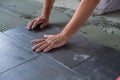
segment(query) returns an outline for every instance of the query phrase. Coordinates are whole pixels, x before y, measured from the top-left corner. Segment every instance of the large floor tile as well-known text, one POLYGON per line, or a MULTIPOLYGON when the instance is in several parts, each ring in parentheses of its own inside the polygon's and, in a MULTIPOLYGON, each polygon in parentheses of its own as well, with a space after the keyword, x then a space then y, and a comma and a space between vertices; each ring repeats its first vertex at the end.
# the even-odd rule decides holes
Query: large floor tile
MULTIPOLYGON (((95 54, 99 53, 104 47, 104 46, 98 44, 90 41, 80 36, 75 35, 75 36, 72 37, 65 46, 61 47, 62 48, 55 49, 51 51, 46 54, 47 55, 59 61, 65 65, 71 68, 75 66, 83 61, 88 58, 95 54)), ((22 44, 28 47, 28 48, 30 51, 32 46, 33 46, 31 42, 30 44, 31 40, 41 38, 43 38, 43 35, 46 34, 56 34, 60 32, 61 30, 60 28, 55 25, 51 24, 52 25, 49 25, 45 28, 47 29, 35 31, 34 30, 30 31, 26 30, 24 26, 22 27, 17 28, 6 32, 4 33, 10 36, 15 39, 22 44)))
POLYGON ((81 75, 82 76, 79 76, 75 73, 68 69, 55 62, 55 61, 48 58, 42 55, 43 56, 40 56, 32 60, 25 63, 24 64, 17 67, 4 73, 0 75, 0 80, 86 80, 86 78, 81 75))
POLYGON ((104 51, 100 51, 102 52, 98 54, 89 59, 75 67, 74 69, 73 67, 74 71, 75 71, 81 74, 82 72, 82 74, 87 76, 91 78, 91 80, 116 80, 116 79, 120 74, 120 53, 110 48, 106 48, 104 49, 102 50, 104 51))
POLYGON ((34 52, 34 55, 32 51, 29 51, 23 48, 25 47, 22 46, 25 46, 21 44, 15 40, 11 38, 10 38, 7 36, 3 34, 0 34, 0 73, 1 73, 14 67, 15 66, 19 65, 25 62, 31 60, 29 59, 36 58, 34 57, 41 55, 39 54, 35 54, 34 52))

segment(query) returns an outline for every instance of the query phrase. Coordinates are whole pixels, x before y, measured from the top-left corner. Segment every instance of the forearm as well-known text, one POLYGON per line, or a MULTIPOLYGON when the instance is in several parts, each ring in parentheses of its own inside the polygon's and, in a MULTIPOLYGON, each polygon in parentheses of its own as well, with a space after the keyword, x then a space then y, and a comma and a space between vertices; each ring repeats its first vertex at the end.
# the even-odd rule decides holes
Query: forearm
POLYGON ((82 0, 79 5, 72 18, 68 24, 66 26, 61 33, 62 35, 68 38, 69 38, 78 31, 81 26, 83 25, 90 15, 91 13, 99 2, 99 0, 82 0))
POLYGON ((46 17, 49 18, 52 7, 55 1, 56 0, 44 0, 42 11, 41 15, 46 17))

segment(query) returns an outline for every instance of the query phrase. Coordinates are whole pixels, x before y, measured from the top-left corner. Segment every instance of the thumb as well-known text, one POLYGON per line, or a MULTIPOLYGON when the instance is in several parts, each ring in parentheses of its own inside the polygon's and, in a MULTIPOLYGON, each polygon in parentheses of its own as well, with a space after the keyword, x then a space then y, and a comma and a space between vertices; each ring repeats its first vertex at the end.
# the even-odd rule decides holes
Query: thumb
POLYGON ((42 29, 45 27, 45 23, 42 23, 40 26, 41 30, 42 29))
POLYGON ((51 37, 53 35, 44 35, 45 38, 51 37))

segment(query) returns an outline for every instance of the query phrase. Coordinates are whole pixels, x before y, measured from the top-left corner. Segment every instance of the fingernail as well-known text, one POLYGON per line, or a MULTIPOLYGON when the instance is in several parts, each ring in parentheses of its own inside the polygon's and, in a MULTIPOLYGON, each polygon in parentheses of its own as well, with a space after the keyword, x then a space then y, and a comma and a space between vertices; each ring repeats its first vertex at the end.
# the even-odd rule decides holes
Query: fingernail
POLYGON ((47 37, 47 35, 44 35, 44 37, 47 37))
POLYGON ((38 52, 40 51, 36 49, 36 52, 38 52))
POLYGON ((34 51, 35 51, 34 47, 30 48, 34 51))

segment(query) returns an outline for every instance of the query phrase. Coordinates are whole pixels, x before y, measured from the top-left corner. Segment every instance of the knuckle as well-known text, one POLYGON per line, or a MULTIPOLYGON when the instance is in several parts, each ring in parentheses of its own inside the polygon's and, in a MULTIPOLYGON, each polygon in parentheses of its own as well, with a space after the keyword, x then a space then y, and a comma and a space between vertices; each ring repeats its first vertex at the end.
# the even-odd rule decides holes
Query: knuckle
POLYGON ((41 17, 42 21, 43 20, 47 19, 45 17, 41 17))
POLYGON ((33 20, 28 23, 33 23, 34 21, 33 20))

